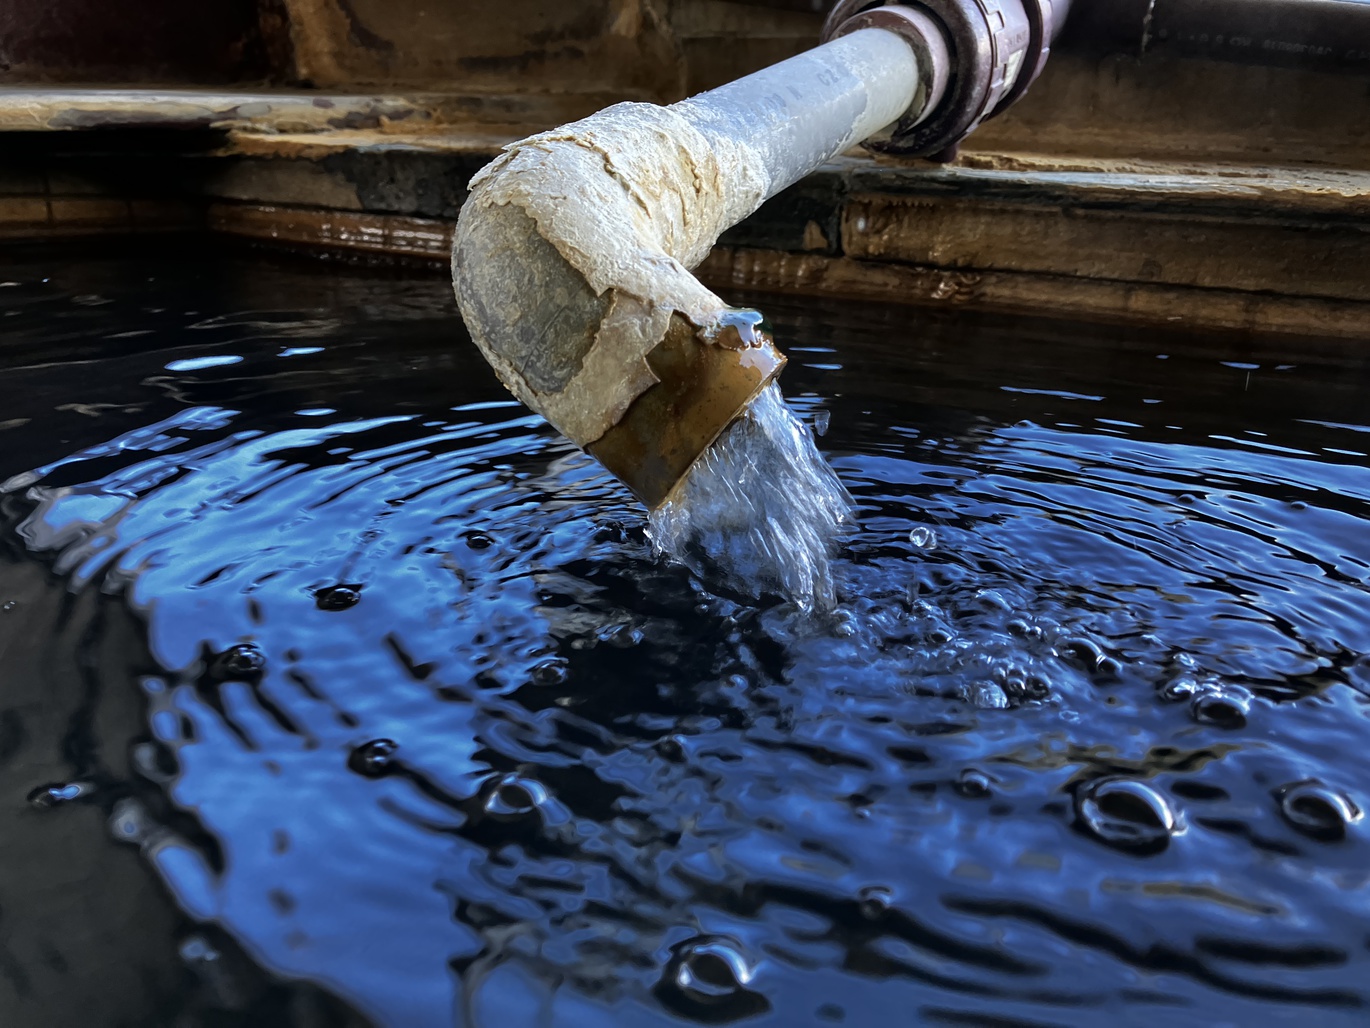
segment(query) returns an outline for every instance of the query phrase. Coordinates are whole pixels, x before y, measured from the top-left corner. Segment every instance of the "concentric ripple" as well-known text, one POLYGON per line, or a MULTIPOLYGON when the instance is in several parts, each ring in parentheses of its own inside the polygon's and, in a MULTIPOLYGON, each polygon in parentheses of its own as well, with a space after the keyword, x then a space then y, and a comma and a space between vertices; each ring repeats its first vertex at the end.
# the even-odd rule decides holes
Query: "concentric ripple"
POLYGON ((0 420, 0 631, 11 684, 0 706, 0 773, 6 786, 0 885, 0 1011, 8 1023, 83 1024, 78 988, 101 988, 110 1023, 427 1025, 1363 1023, 1370 1014, 1370 849, 1362 816, 1370 781, 1370 467, 1365 364, 1303 344, 1237 355, 1200 340, 1106 337, 1055 325, 948 320, 905 310, 760 300, 793 358, 783 384, 856 502, 855 525, 833 564, 835 610, 815 617, 776 601, 754 606, 652 553, 643 512, 599 468, 505 396, 460 333, 445 282, 232 258, 84 258, 37 253, 0 266, 12 343, 0 355, 14 404, 0 420))

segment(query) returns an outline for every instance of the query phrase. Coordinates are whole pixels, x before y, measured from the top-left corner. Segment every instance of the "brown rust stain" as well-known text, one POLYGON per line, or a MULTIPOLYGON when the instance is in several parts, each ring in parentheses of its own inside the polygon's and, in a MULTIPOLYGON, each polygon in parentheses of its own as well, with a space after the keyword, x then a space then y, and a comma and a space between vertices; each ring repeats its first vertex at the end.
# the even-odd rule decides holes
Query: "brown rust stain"
POLYGON ((808 220, 805 225, 801 241, 802 248, 807 251, 825 251, 830 248, 831 243, 821 226, 815 220, 808 220))
POLYGON ((479 126, 444 133, 438 139, 427 133, 396 133, 373 130, 340 130, 328 132, 293 132, 271 133, 249 130, 230 132, 225 152, 233 155, 291 160, 320 160, 342 154, 367 155, 367 151, 380 152, 418 150, 431 154, 456 156, 483 155, 493 158, 503 146, 528 133, 519 127, 479 126))
POLYGON ((1309 216, 1276 218, 1276 212, 1248 197, 1245 205, 1254 208, 1246 218, 1178 194, 1163 204, 1155 193, 1139 202, 1051 202, 1055 197, 1010 202, 979 197, 858 195, 851 198, 842 214, 842 250, 853 258, 916 264, 1057 275, 1086 279, 1141 282, 1370 301, 1370 238, 1369 225, 1352 209, 1336 220, 1309 216))
POLYGON ((662 504, 698 457, 782 369, 786 361, 767 334, 761 333, 759 342, 744 344, 733 326, 722 329, 734 339, 702 342, 696 329, 679 314, 673 315, 662 341, 647 357, 658 382, 633 400, 621 420, 587 448, 650 509, 662 504))
POLYGON ((981 298, 982 275, 977 272, 930 267, 913 267, 824 256, 763 250, 717 247, 697 270, 700 279, 715 287, 829 295, 857 299, 876 299, 915 304, 926 303, 974 306, 981 298))
POLYGON ((393 0, 283 0, 289 9, 297 77, 323 88, 378 86, 452 91, 455 83, 465 92, 507 91, 511 93, 601 91, 616 93, 618 99, 673 100, 683 95, 685 82, 683 58, 667 24, 650 0, 623 0, 613 9, 596 0, 506 0, 501 4, 397 3, 393 0))
POLYGON ((298 207, 216 202, 209 204, 207 222, 212 231, 290 246, 348 251, 394 257, 418 258, 446 262, 450 253, 453 225, 442 221, 397 215, 382 215, 298 207))
POLYGON ((934 306, 953 306, 1011 314, 1040 314, 1127 325, 1363 341, 1370 338, 1370 304, 1303 297, 1010 272, 962 271, 832 257, 718 247, 696 271, 703 281, 717 289, 731 288, 934 306))
POLYGON ((1319 217, 1329 221, 1370 217, 1370 170, 1318 169, 1285 166, 1030 158, 1020 154, 992 155, 990 160, 965 158, 953 166, 891 165, 882 161, 848 161, 834 167, 849 180, 852 193, 1011 202, 1038 207, 1056 205, 1082 209, 1124 209, 1137 212, 1192 211, 1206 215, 1221 215, 1231 220, 1267 218, 1286 215, 1319 217))
MULTIPOLYGON (((809 254, 717 247, 696 272, 714 290, 739 289, 1023 314, 1044 314, 1126 325, 1362 341, 1370 339, 1370 304, 1219 289, 1201 289, 1153 283, 1082 279, 1059 275, 930 267, 809 254)), ((182 231, 206 224, 212 231, 289 246, 418 259, 440 267, 447 263, 453 225, 440 220, 276 205, 212 202, 207 208, 186 200, 122 200, 105 196, 0 196, 0 238, 17 239, 149 231, 182 231)))
POLYGON ((338 8, 346 22, 349 40, 353 45, 391 54, 395 49, 394 42, 372 31, 357 14, 352 0, 336 0, 338 8))

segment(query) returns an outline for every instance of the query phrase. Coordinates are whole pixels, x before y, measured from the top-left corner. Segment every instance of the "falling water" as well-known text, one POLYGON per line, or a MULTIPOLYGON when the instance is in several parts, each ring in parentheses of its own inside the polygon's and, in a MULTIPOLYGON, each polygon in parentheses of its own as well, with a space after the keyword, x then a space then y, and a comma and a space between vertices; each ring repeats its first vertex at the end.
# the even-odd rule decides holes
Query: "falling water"
POLYGON ((752 597, 775 595, 791 601, 804 610, 825 610, 835 604, 832 559, 838 535, 850 518, 851 500, 836 475, 818 452, 811 433, 788 408, 778 387, 773 382, 700 458, 669 500, 651 513, 649 532, 658 550, 681 561, 714 584, 752 597))

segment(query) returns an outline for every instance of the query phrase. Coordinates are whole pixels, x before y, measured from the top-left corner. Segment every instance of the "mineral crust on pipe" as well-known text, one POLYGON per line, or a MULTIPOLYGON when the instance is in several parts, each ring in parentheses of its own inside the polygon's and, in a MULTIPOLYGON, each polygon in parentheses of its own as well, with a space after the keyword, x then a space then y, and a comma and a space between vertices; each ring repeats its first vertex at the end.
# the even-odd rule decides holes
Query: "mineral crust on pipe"
POLYGON ((458 225, 453 271, 458 297, 475 341, 508 388, 580 446, 588 445, 617 423, 633 400, 655 382, 645 357, 660 342, 674 310, 705 331, 727 305, 688 271, 706 256, 719 234, 768 196, 769 178, 760 162, 718 152, 687 120, 670 109, 647 104, 618 104, 584 120, 515 144, 473 180, 471 194, 458 225), (503 206, 511 211, 477 220, 470 210, 503 206), (508 321, 509 340, 492 339, 489 327, 508 321), (546 246, 529 247, 526 219, 546 246))
POLYGON ((912 52, 904 41, 882 30, 865 30, 673 107, 624 102, 577 122, 515 143, 474 178, 456 230, 452 269, 457 299, 472 337, 509 390, 583 448, 617 424, 633 401, 656 382, 646 356, 662 341, 672 314, 680 313, 710 342, 728 305, 691 275, 723 231, 755 210, 762 201, 826 159, 894 120, 912 103, 917 73, 912 52))

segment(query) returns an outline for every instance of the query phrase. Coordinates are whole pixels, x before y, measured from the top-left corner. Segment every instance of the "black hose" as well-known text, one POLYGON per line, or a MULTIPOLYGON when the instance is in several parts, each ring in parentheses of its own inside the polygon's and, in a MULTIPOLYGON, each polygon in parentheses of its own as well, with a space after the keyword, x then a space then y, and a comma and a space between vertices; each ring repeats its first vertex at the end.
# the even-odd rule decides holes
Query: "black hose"
POLYGON ((1060 42, 1063 49, 1088 52, 1123 52, 1143 56, 1161 54, 1263 65, 1299 67, 1327 71, 1363 71, 1370 67, 1370 0, 1087 0, 1077 4, 1060 42))

